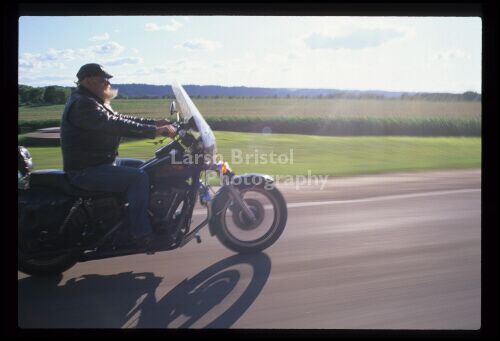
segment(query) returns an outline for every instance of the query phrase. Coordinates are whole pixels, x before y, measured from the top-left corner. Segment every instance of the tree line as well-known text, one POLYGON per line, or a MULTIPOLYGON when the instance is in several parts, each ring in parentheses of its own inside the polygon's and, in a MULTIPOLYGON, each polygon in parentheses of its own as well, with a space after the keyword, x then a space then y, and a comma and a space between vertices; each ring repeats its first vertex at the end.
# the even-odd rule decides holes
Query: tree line
MULTIPOLYGON (((190 97, 194 99, 251 99, 268 98, 272 99, 281 98, 287 98, 304 99, 308 98, 327 99, 357 99, 361 100, 366 99, 389 100, 414 100, 437 101, 449 102, 454 101, 481 101, 481 94, 469 91, 461 94, 441 93, 415 93, 413 94, 403 93, 399 96, 389 97, 378 94, 372 94, 368 93, 360 94, 346 93, 338 92, 340 93, 321 94, 313 96, 299 95, 292 95, 288 94, 285 96, 274 95, 268 96, 243 96, 221 95, 204 96, 202 95, 191 95, 190 97)), ((174 95, 167 94, 163 96, 144 95, 142 96, 126 96, 118 95, 116 99, 175 99, 174 95)))
POLYGON ((18 85, 18 105, 40 105, 61 104, 65 104, 73 88, 58 86, 37 87, 33 87, 25 85, 18 85))
POLYGON ((481 94, 471 91, 467 91, 461 94, 441 93, 420 93, 412 94, 404 93, 401 95, 401 99, 406 100, 406 99, 411 100, 449 101, 481 101, 481 94))

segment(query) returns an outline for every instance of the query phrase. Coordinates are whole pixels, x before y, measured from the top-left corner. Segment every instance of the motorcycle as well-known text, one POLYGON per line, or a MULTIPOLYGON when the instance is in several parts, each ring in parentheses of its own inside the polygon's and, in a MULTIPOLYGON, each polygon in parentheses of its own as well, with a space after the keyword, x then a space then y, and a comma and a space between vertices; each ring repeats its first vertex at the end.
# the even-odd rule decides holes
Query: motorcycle
POLYGON ((254 173, 236 175, 227 163, 216 160, 216 143, 214 134, 182 86, 176 82, 171 86, 176 97, 170 106, 170 115, 176 115, 175 125, 178 132, 171 142, 156 150, 153 159, 116 158, 115 164, 141 168, 150 176, 150 199, 148 211, 153 227, 155 241, 152 248, 144 250, 133 244, 125 218, 128 207, 124 193, 91 192, 72 186, 63 170, 43 170, 33 171, 31 156, 26 148, 19 146, 18 183, 18 271, 32 275, 60 274, 79 262, 144 253, 151 254, 183 247, 194 238, 201 243, 200 230, 208 225, 210 236, 215 236, 227 248, 238 253, 254 253, 262 251, 275 243, 283 232, 287 221, 287 208, 285 200, 270 176, 254 173), (192 228, 191 223, 197 200, 206 211, 206 219, 192 228), (220 188, 215 192, 208 179, 208 174, 216 174, 220 188))

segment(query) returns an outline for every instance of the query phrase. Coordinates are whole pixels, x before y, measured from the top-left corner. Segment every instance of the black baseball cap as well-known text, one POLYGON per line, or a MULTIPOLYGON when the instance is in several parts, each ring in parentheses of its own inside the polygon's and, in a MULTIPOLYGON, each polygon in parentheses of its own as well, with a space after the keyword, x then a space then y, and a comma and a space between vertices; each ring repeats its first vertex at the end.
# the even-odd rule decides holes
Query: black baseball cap
POLYGON ((108 79, 113 77, 113 76, 106 72, 101 65, 94 63, 90 63, 82 66, 79 70, 76 76, 77 76, 78 80, 80 81, 87 77, 100 76, 101 76, 108 79))

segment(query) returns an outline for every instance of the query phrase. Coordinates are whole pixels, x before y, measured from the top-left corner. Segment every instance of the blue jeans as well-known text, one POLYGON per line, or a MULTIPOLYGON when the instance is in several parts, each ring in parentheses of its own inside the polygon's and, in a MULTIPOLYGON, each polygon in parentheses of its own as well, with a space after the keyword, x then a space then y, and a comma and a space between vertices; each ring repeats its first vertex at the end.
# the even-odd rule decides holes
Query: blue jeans
POLYGON ((126 192, 129 205, 128 212, 130 228, 130 232, 133 237, 141 237, 152 232, 152 226, 147 211, 149 203, 149 177, 147 173, 138 168, 123 166, 116 166, 112 164, 106 164, 88 168, 78 171, 69 171, 67 174, 71 184, 82 189, 90 191, 117 192, 126 192))

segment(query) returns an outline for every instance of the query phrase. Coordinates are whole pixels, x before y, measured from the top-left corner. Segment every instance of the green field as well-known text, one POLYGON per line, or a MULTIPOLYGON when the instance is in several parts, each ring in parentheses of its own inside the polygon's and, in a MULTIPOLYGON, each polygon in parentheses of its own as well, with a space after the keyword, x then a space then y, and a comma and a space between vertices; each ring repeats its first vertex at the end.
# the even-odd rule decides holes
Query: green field
MULTIPOLYGON (((219 154, 229 162, 236 173, 259 172, 274 175, 307 175, 309 170, 315 175, 345 176, 350 175, 402 171, 471 168, 481 168, 481 138, 471 137, 464 138, 460 137, 334 137, 281 134, 264 135, 251 133, 215 132, 219 154), (258 157, 266 154, 269 161, 272 151, 277 156, 286 155, 288 159, 286 164, 260 164, 258 157), (237 164, 238 159, 232 157, 234 150, 241 150, 241 159, 250 161, 237 164)), ((62 168, 60 147, 30 147, 35 169, 62 168)), ((119 151, 121 157, 135 157, 145 159, 151 158, 158 146, 151 144, 152 139, 121 143, 119 151)), ((284 156, 280 161, 286 161, 284 156)))
MULTIPOLYGON (((347 175, 417 170, 476 168, 481 166, 481 102, 446 102, 395 100, 292 98, 260 98, 244 99, 240 98, 202 99, 194 98, 194 102, 215 130, 219 153, 231 163, 232 149, 240 149, 243 156, 276 154, 289 156, 293 149, 293 164, 256 164, 252 158, 249 163, 238 164, 232 161, 232 167, 237 173, 258 172, 274 175, 306 175, 309 171, 316 175, 342 176, 347 175), (451 137, 375 136, 338 136, 343 135, 390 135, 401 131, 403 135, 460 135, 451 137), (271 123, 273 134, 230 132, 236 130, 261 131, 271 123), (311 135, 277 134, 286 130, 311 135), (334 136, 311 136, 326 133, 334 136), (470 135, 475 137, 459 137, 470 135)), ((114 100, 113 107, 119 112, 156 118, 165 117, 170 100, 134 99, 130 100, 114 100)), ((63 105, 32 107, 20 106, 19 111, 19 121, 31 121, 54 120, 49 125, 57 125, 63 105)), ((29 147, 34 159, 35 169, 62 168, 60 147, 29 147)), ((145 140, 122 143, 120 150, 120 157, 151 158, 157 147, 145 140)))
MULTIPOLYGON (((419 117, 452 119, 457 118, 481 118, 481 102, 450 102, 407 100, 350 99, 287 98, 222 98, 218 99, 210 98, 194 98, 193 101, 205 117, 241 116, 248 117, 258 116, 263 117, 275 116, 298 117, 382 117, 415 118, 419 117)), ((170 100, 164 99, 116 99, 112 104, 116 111, 126 114, 135 114, 155 118, 164 118, 168 111, 170 100)), ((36 120, 59 119, 64 105, 51 105, 49 106, 20 106, 18 120, 36 120)))
MULTIPOLYGON (((260 132, 268 130, 278 133, 337 136, 481 136, 481 102, 447 102, 408 100, 290 98, 222 98, 218 99, 210 98, 195 99, 193 100, 214 130, 225 131, 260 132)), ((24 106, 19 107, 19 121, 20 132, 58 125, 63 105, 30 107, 24 106)), ((114 109, 121 113, 155 118, 165 117, 170 100, 150 99, 144 100, 138 99, 114 100, 114 109)))

